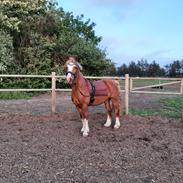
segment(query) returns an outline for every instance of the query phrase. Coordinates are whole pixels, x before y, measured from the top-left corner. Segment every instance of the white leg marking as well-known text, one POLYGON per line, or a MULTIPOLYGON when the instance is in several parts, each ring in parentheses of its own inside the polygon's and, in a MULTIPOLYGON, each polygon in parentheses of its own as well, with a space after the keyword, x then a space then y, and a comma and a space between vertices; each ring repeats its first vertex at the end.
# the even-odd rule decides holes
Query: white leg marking
POLYGON ((88 136, 89 131, 88 120, 87 119, 83 119, 83 125, 84 129, 83 134, 84 137, 88 136))
POLYGON ((115 123, 114 128, 117 129, 121 126, 120 125, 119 117, 116 117, 116 119, 115 123))
POLYGON ((83 124, 84 119, 81 119, 82 123, 81 133, 82 132, 84 132, 84 122, 83 124))
POLYGON ((111 119, 109 115, 107 117, 106 123, 103 125, 106 127, 110 127, 111 125, 111 119))

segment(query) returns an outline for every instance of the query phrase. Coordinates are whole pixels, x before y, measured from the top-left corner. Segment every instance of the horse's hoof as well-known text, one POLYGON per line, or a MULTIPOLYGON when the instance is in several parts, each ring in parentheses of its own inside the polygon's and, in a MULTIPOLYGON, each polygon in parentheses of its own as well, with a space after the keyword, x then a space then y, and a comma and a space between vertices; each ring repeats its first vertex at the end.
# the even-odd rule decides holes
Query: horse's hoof
POLYGON ((87 137, 88 136, 88 132, 83 132, 83 137, 87 137))
POLYGON ((114 129, 119 129, 120 127, 119 123, 118 125, 117 123, 115 126, 114 124, 114 129))
POLYGON ((105 127, 110 127, 112 125, 110 124, 105 123, 104 126, 105 127))

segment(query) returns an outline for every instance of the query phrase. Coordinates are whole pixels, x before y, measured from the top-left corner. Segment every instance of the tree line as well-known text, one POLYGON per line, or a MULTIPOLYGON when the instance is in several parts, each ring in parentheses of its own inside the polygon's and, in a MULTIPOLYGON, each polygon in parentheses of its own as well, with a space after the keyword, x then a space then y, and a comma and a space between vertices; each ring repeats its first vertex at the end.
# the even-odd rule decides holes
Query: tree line
POLYGON ((149 61, 142 59, 141 60, 136 62, 132 61, 127 65, 125 64, 123 64, 115 70, 113 70, 113 73, 114 75, 123 76, 126 74, 128 74, 133 77, 183 77, 183 60, 176 60, 169 64, 167 64, 163 67, 162 67, 155 61, 153 61, 150 63, 147 62, 149 61))

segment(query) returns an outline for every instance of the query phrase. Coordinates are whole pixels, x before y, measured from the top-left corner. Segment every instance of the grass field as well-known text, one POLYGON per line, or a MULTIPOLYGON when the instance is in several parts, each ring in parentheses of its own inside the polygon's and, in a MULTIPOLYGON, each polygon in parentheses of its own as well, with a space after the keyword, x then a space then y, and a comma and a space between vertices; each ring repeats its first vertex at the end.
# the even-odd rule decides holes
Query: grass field
POLYGON ((150 108, 144 109, 145 108, 139 109, 132 109, 130 110, 130 114, 134 115, 147 116, 163 116, 176 118, 180 118, 181 116, 181 111, 183 108, 183 96, 178 96, 169 98, 163 97, 158 100, 160 101, 158 101, 161 106, 160 108, 156 108, 148 109, 150 108))
POLYGON ((33 95, 34 97, 34 93, 30 92, 0 92, 0 100, 10 100, 25 99, 30 99, 33 95))

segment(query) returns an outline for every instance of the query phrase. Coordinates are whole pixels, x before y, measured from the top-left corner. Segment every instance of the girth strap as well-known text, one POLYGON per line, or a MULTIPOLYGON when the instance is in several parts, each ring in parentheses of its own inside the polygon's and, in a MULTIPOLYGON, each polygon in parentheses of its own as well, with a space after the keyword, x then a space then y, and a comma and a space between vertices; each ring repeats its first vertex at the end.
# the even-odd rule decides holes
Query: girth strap
POLYGON ((95 91, 95 87, 92 81, 89 80, 91 86, 90 97, 90 103, 91 105, 94 101, 95 91))
POLYGON ((96 93, 95 87, 92 81, 91 81, 87 79, 86 80, 86 84, 88 91, 90 95, 90 101, 89 105, 91 105, 94 101, 95 91, 96 93), (90 85, 90 86, 89 87, 89 85, 90 85))

